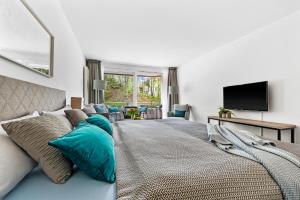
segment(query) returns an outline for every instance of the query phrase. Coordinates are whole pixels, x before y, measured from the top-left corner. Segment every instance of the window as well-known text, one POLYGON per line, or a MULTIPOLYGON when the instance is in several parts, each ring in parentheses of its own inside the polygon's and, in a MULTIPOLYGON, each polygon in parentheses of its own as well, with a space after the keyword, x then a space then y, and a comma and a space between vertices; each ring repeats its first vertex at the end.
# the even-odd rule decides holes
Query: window
POLYGON ((140 105, 145 105, 156 106, 161 104, 161 76, 148 76, 138 75, 137 78, 138 93, 137 104, 140 105))
POLYGON ((107 82, 107 87, 105 91, 105 102, 107 105, 118 106, 120 107, 124 105, 132 105, 133 103, 133 87, 134 83, 133 80, 134 76, 130 75, 118 74, 112 74, 106 73, 105 75, 104 73, 104 78, 107 82))
POLYGON ((161 83, 162 77, 157 74, 153 75, 137 74, 134 75, 128 74, 104 73, 104 80, 107 82, 107 86, 104 95, 105 100, 105 104, 113 106, 117 106, 119 107, 127 105, 141 105, 156 106, 161 104, 161 83))

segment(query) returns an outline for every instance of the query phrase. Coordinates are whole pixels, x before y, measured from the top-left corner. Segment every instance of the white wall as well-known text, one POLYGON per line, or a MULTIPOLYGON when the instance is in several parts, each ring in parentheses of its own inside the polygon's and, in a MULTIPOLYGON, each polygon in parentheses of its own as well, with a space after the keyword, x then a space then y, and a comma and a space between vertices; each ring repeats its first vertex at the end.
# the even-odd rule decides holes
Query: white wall
POLYGON ((35 0, 26 0, 27 3, 32 9, 53 35, 55 39, 54 50, 54 78, 47 78, 20 66, 0 58, 0 74, 11 77, 50 87, 66 90, 67 94, 67 103, 71 96, 82 96, 83 90, 83 73, 82 73, 84 62, 84 56, 67 20, 58 0, 45 1, 35 0))
MULTIPOLYGON (((225 86, 260 81, 269 81, 270 89, 270 111, 263 113, 263 120, 275 121, 295 124, 300 127, 300 33, 300 11, 293 14, 263 28, 215 50, 201 57, 179 67, 179 73, 180 99, 181 103, 188 103, 192 105, 192 119, 196 121, 203 122, 207 122, 207 116, 212 114, 216 115, 218 107, 222 105, 222 88, 225 86)), ((238 117, 245 117, 255 119, 262 119, 262 113, 258 112, 235 112, 238 117)), ((276 133, 264 130, 264 136, 276 139, 276 133)), ((283 133, 281 138, 285 141, 290 141, 290 134, 283 133)), ((300 130, 296 128, 296 142, 300 144, 300 130)), ((259 133, 261 129, 252 128, 255 132, 259 133)))
POLYGON ((162 76, 161 99, 163 118, 165 118, 167 113, 168 108, 167 95, 167 84, 168 72, 168 68, 158 67, 154 67, 140 66, 128 64, 122 64, 110 62, 104 62, 106 61, 102 62, 102 66, 105 72, 131 74, 143 74, 143 75, 147 74, 151 75, 155 74, 159 74, 162 76))

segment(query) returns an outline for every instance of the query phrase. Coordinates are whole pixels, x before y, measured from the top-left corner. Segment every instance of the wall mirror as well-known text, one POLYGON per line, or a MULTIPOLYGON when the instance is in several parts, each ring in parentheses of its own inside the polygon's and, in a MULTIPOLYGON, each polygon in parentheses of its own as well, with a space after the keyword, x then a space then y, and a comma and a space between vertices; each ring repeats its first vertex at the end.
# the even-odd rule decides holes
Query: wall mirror
POLYGON ((49 77, 53 77, 53 56, 54 38, 44 25, 25 2, 22 0, 0 0, 0 57, 1 57, 40 74, 49 77))

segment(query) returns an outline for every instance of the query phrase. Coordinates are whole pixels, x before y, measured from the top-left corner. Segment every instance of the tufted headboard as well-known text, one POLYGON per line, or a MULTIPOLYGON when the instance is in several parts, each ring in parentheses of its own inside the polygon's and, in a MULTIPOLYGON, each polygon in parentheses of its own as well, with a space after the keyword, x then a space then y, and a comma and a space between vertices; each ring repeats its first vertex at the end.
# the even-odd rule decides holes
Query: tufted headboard
POLYGON ((0 121, 11 119, 26 115, 35 111, 52 111, 57 110, 65 106, 66 102, 66 98, 65 91, 51 88, 27 82, 7 77, 0 75, 0 121))

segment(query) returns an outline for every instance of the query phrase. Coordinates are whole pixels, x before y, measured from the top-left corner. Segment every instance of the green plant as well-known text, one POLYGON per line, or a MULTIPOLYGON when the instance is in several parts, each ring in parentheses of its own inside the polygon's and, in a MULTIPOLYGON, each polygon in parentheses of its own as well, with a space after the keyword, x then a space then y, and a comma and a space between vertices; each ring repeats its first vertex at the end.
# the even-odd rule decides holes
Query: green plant
POLYGON ((220 114, 227 113, 227 109, 226 109, 223 107, 219 107, 219 112, 220 114))
POLYGON ((131 108, 127 110, 127 112, 130 116, 134 115, 138 113, 138 110, 134 108, 131 108))
POLYGON ((217 113, 221 114, 225 114, 229 113, 233 115, 235 114, 230 110, 223 107, 219 107, 219 112, 217 113))

